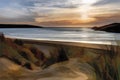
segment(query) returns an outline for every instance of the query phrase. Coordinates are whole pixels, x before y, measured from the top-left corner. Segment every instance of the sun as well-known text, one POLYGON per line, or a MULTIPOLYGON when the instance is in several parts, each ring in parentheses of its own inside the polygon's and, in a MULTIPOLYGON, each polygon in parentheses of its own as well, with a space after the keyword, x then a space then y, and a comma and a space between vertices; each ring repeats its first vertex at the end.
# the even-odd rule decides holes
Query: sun
POLYGON ((88 23, 96 21, 96 19, 91 17, 82 17, 80 19, 82 24, 83 23, 88 23))
POLYGON ((86 4, 90 5, 95 3, 99 0, 82 0, 82 4, 86 4))

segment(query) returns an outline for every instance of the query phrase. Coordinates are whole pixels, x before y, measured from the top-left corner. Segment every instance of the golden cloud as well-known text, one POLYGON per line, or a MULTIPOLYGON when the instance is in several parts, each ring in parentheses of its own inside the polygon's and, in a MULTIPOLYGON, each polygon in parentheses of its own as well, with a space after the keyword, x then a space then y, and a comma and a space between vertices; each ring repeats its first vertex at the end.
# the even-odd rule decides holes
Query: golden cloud
POLYGON ((96 20, 95 18, 91 18, 81 19, 71 19, 73 18, 69 19, 64 19, 58 20, 60 19, 56 20, 58 19, 54 20, 50 20, 42 21, 42 19, 40 18, 36 18, 35 20, 36 22, 41 24, 44 25, 76 25, 87 24, 92 22, 96 20))

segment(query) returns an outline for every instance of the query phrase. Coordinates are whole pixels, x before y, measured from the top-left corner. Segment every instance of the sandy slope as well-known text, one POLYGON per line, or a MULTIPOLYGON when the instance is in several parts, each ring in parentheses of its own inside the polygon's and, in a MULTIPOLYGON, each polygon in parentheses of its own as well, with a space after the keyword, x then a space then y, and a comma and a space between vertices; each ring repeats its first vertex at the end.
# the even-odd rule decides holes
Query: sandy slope
POLYGON ((87 64, 79 63, 80 62, 76 59, 72 59, 69 61, 58 63, 55 64, 44 70, 40 71, 28 71, 24 69, 17 65, 5 58, 0 58, 0 80, 94 80, 93 77, 94 79, 94 74, 91 67, 87 64))

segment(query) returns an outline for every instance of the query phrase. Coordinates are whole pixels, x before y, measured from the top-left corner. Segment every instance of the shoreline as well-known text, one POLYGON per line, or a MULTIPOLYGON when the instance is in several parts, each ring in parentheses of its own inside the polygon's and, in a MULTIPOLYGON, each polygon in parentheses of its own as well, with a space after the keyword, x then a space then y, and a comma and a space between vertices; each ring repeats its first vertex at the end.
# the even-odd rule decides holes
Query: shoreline
MULTIPOLYGON (((46 44, 44 45, 57 46, 68 46, 81 47, 89 48, 100 49, 105 49, 107 45, 108 46, 113 46, 117 47, 120 46, 119 43, 120 45, 120 41, 116 41, 115 43, 115 40, 113 45, 111 44, 96 44, 92 43, 78 42, 74 42, 60 41, 56 41, 48 40, 44 40, 40 39, 42 40, 38 39, 40 40, 26 39, 18 38, 6 37, 6 38, 15 40, 16 39, 22 40, 23 42, 31 44, 44 44, 42 45, 46 44), (116 43, 118 44, 115 44, 116 43)), ((112 40, 111 43, 113 43, 112 40)))

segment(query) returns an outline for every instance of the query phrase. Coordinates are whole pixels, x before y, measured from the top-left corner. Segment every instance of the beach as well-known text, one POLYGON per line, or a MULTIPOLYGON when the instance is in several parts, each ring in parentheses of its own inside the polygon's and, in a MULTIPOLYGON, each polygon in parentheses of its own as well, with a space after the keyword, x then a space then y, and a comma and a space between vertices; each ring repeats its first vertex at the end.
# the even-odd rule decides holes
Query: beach
POLYGON ((1 36, 0 47, 1 54, 0 61, 0 67, 1 65, 0 74, 1 74, 0 79, 3 80, 54 80, 81 80, 102 80, 103 78, 105 79, 114 78, 118 78, 119 60, 119 46, 117 45, 107 45, 99 44, 81 43, 56 41, 40 40, 21 39, 15 38, 5 37, 1 36), (114 76, 113 78, 113 76, 109 71, 111 71, 112 68, 114 76))
POLYGON ((0 3, 0 80, 120 80, 120 0, 1 0, 0 3))

